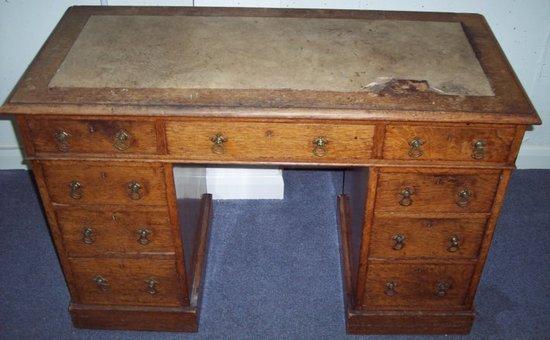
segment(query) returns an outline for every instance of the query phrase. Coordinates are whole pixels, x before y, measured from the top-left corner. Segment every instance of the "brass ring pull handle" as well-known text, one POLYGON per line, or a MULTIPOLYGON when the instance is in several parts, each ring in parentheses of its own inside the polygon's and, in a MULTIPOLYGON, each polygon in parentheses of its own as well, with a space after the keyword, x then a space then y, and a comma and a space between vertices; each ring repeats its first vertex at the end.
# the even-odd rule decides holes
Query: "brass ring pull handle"
POLYGON ((141 199, 142 195, 141 194, 142 185, 136 181, 133 181, 129 182, 127 187, 128 189, 128 194, 131 200, 137 200, 141 199))
POLYGON ((400 250, 405 246, 405 242, 406 238, 404 235, 400 234, 397 234, 393 236, 392 239, 394 241, 393 250, 400 250))
POLYGON ((485 153, 486 143, 484 140, 477 140, 472 143, 473 148, 472 153, 472 158, 477 160, 481 160, 485 157, 485 153))
POLYGON ((457 193, 456 204, 460 207, 466 207, 471 201, 473 197, 473 195, 472 191, 467 188, 464 188, 457 193))
POLYGON ((146 285, 146 290, 150 295, 154 295, 158 293, 157 286, 158 282, 155 279, 151 278, 145 281, 147 286, 146 285))
POLYGON ((86 244, 93 244, 94 242, 94 240, 93 229, 89 227, 85 227, 82 232, 83 238, 82 237, 82 242, 86 244))
POLYGON ((416 137, 409 141, 409 144, 410 148, 408 153, 409 157, 414 158, 418 158, 422 156, 423 155, 422 146, 425 142, 421 139, 418 137, 416 137))
POLYGON ((217 134, 211 137, 210 139, 213 144, 211 148, 212 152, 216 154, 223 154, 225 151, 224 143, 227 142, 228 139, 220 133, 217 133, 217 134))
POLYGON ((108 282, 106 279, 99 275, 93 279, 96 284, 97 287, 102 291, 106 291, 108 288, 109 287, 108 282))
POLYGON ((145 229, 141 229, 137 230, 138 238, 138 243, 142 245, 146 245, 150 243, 151 242, 149 238, 147 238, 151 235, 151 231, 147 229, 143 228, 145 229))
POLYGON ((447 293, 451 287, 451 285, 449 282, 443 281, 439 281, 436 286, 436 295, 440 297, 442 297, 446 296, 447 293))
POLYGON ((69 141, 70 134, 67 131, 63 130, 58 130, 54 135, 55 140, 57 145, 57 149, 62 152, 68 152, 70 148, 69 141))
POLYGON ((460 240, 458 236, 454 235, 449 239, 450 246, 446 249, 450 252, 455 252, 459 250, 460 248, 460 240))
POLYGON ((391 281, 389 282, 387 282, 385 286, 385 290, 384 293, 388 296, 393 296, 397 294, 396 290, 395 290, 397 285, 396 284, 395 282, 391 281))
POLYGON ((69 187, 69 193, 70 197, 76 200, 81 199, 83 196, 83 187, 81 183, 75 180, 74 180, 70 182, 69 187))
POLYGON ((327 151, 326 147, 329 143, 329 142, 326 138, 322 137, 318 137, 313 140, 313 144, 314 146, 312 152, 314 156, 318 157, 322 157, 326 155, 327 151))
POLYGON ((414 190, 410 187, 406 187, 401 190, 400 194, 402 198, 401 199, 398 203, 402 206, 410 206, 412 203, 412 195, 414 195, 414 190))
POLYGON ((113 145, 116 149, 120 151, 124 151, 128 149, 130 146, 132 141, 132 137, 130 133, 125 130, 122 129, 117 132, 114 139, 113 145))

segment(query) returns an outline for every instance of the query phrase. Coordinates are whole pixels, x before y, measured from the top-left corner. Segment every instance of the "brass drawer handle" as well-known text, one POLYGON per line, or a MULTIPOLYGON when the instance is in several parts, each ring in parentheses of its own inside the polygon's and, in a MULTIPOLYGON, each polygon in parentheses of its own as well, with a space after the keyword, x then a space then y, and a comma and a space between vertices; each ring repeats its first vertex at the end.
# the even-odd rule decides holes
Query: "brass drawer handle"
POLYGON ((113 145, 116 149, 120 151, 124 151, 128 149, 130 146, 132 139, 132 137, 130 133, 123 129, 116 132, 114 140, 113 145))
POLYGON ((400 193, 401 197, 402 197, 399 203, 402 206, 410 206, 412 203, 412 195, 414 195, 414 189, 413 189, 410 187, 406 187, 402 189, 400 193))
POLYGON ((451 287, 451 285, 449 282, 443 281, 439 281, 436 286, 436 295, 440 297, 444 297, 447 294, 451 287))
POLYGON ((477 160, 481 160, 485 157, 485 153, 486 143, 484 140, 477 140, 473 142, 472 158, 477 160))
POLYGON ((146 245, 150 243, 151 242, 149 238, 147 238, 151 235, 151 231, 147 229, 141 229, 137 230, 139 244, 144 245, 146 245))
POLYGON ((69 193, 70 197, 76 200, 81 199, 83 196, 83 187, 81 183, 76 180, 74 180, 70 182, 69 186, 70 190, 69 193))
POLYGON ((409 144, 410 148, 408 152, 409 157, 414 158, 418 158, 422 156, 423 154, 422 148, 421 148, 425 143, 423 140, 418 137, 416 137, 409 141, 409 144))
POLYGON ((313 144, 314 146, 312 152, 314 156, 321 157, 326 156, 327 152, 326 146, 330 143, 329 142, 325 137, 318 137, 313 140, 313 144))
POLYGON ((55 140, 57 145, 57 149, 62 152, 68 152, 70 148, 69 141, 70 134, 67 131, 63 130, 58 130, 54 135, 55 140))
POLYGON ((158 293, 157 286, 158 282, 155 279, 151 278, 147 280, 146 281, 146 290, 150 295, 154 295, 158 293))
POLYGON ((459 250, 460 248, 460 240, 458 236, 454 235, 449 239, 450 246, 446 249, 450 252, 455 252, 459 250))
POLYGON ((395 250, 400 250, 405 246, 405 242, 406 238, 404 235, 400 234, 397 234, 393 236, 392 239, 394 242, 394 244, 392 248, 395 250))
POLYGON ((133 200, 137 200, 141 199, 142 195, 141 194, 142 185, 138 182, 136 181, 133 181, 129 182, 127 187, 128 189, 128 193, 129 197, 133 200))
POLYGON ((97 287, 102 291, 106 291, 109 287, 108 282, 106 279, 99 275, 98 275, 93 279, 97 287))
POLYGON ((218 133, 213 136, 210 139, 213 144, 211 148, 212 152, 216 154, 221 154, 225 153, 225 148, 224 144, 228 139, 220 133, 218 133))
POLYGON ((473 193, 470 189, 466 188, 464 188, 457 193, 456 204, 460 207, 466 207, 471 201, 473 197, 473 193))
POLYGON ((389 281, 391 282, 387 282, 385 286, 385 290, 384 293, 388 296, 393 296, 397 294, 396 290, 395 290, 397 285, 396 284, 394 281, 389 281))
POLYGON ((83 238, 82 239, 83 243, 88 244, 93 244, 94 242, 93 228, 87 227, 82 231, 83 238))

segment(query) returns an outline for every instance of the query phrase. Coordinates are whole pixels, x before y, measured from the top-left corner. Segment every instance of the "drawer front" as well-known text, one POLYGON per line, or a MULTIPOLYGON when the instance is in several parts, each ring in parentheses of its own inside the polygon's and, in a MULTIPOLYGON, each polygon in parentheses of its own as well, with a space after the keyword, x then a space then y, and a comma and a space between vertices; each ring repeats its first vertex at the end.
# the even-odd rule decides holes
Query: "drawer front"
POLYGON ((78 302, 83 304, 116 305, 123 305, 180 306, 182 300, 181 291, 176 272, 175 262, 171 260, 125 259, 97 259, 84 258, 70 260, 78 296, 78 302))
POLYGON ((219 121, 213 122, 167 122, 166 127, 168 150, 171 155, 193 160, 220 161, 263 161, 321 163, 337 162, 348 163, 357 163, 366 162, 371 156, 374 131, 374 126, 354 124, 327 124, 236 122, 226 123, 219 121))
POLYGON ((127 163, 77 162, 61 161, 43 161, 43 166, 46 184, 52 201, 56 203, 69 204, 127 204, 166 205, 166 191, 164 181, 164 175, 162 166, 145 164, 141 165, 127 163))
POLYGON ((157 153, 156 131, 154 121, 128 121, 106 120, 56 120, 31 118, 27 120, 33 144, 37 153, 104 153, 113 154, 128 153, 153 154, 157 153))
POLYGON ((459 307, 463 305, 469 286, 474 267, 473 265, 431 265, 409 264, 375 264, 371 263, 368 268, 365 298, 367 308, 382 308, 387 307, 391 309, 421 309, 459 307))
POLYGON ((484 235, 486 219, 431 219, 409 218, 375 218, 372 230, 369 257, 374 258, 476 258, 484 235))
POLYGON ((463 212, 472 213, 486 213, 491 210, 501 172, 478 172, 477 174, 447 173, 381 173, 378 182, 375 210, 402 213, 427 213, 444 212, 459 213, 463 212))
POLYGON ((488 128, 468 127, 431 127, 419 126, 387 125, 383 151, 383 158, 388 159, 409 160, 413 159, 422 160, 434 160, 492 162, 508 162, 511 146, 515 136, 515 127, 488 128))
POLYGON ((155 253, 174 254, 174 249, 167 209, 145 210, 141 208, 137 210, 127 210, 103 208, 99 209, 89 209, 78 207, 57 208, 57 218, 61 229, 64 244, 70 257, 87 257, 114 254, 150 254, 155 253))

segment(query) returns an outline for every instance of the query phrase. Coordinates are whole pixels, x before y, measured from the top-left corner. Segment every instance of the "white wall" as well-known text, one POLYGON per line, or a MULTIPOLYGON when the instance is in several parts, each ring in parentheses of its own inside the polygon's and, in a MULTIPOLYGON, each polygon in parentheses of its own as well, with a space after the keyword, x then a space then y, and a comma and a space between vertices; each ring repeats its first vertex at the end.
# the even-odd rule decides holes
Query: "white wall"
MULTIPOLYGON (((305 0, 110 0, 0 0, 0 103, 4 100, 41 46, 67 7, 71 5, 158 5, 272 7, 365 9, 421 11, 473 12, 484 14, 487 19, 522 83, 542 118, 546 124, 527 133, 518 161, 518 168, 550 168, 550 0, 531 0, 527 1, 507 0, 374 0, 329 0, 323 1, 305 0)), ((19 147, 10 121, 2 120, 0 124, 0 169, 23 168, 19 147)), ((254 172, 243 170, 243 176, 253 176, 254 172)))

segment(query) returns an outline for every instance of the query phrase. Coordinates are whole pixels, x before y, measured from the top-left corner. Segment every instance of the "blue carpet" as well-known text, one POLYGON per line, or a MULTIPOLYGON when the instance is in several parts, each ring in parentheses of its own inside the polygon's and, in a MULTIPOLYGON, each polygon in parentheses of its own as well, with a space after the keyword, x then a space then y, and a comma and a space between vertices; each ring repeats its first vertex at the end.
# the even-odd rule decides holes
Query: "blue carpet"
MULTIPOLYGON (((345 333, 337 233, 336 198, 339 173, 334 171, 285 171, 285 199, 281 201, 214 201, 214 214, 199 334, 81 330, 72 328, 67 310, 69 297, 31 178, 26 171, 0 171, 0 339, 93 338, 98 339, 251 338, 331 339, 348 338, 345 333)), ((478 315, 470 337, 503 339, 548 338, 550 331, 550 171, 522 170, 514 174, 476 300, 478 315)), ((414 338, 388 336, 383 338, 414 338)))

